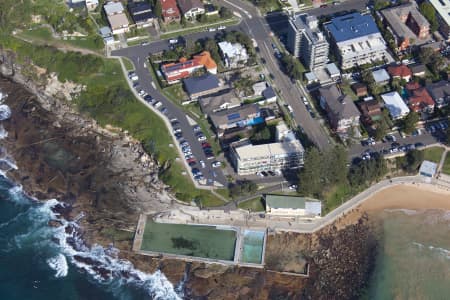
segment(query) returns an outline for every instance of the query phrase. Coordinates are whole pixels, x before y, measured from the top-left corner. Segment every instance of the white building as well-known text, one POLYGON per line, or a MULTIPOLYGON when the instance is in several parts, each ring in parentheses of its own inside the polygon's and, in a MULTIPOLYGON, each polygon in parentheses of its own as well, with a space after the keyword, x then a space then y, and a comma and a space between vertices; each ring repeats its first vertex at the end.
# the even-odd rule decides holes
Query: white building
POLYGON ((86 0, 86 6, 89 12, 90 11, 95 10, 99 4, 99 1, 97 0, 86 0))
POLYGON ((320 67, 324 67, 328 60, 329 44, 322 32, 320 31, 317 18, 314 16, 309 16, 306 14, 295 15, 295 16, 289 20, 289 24, 287 42, 287 48, 294 56, 300 58, 307 68, 313 70, 320 67))
POLYGON ((305 150, 299 141, 296 139, 283 142, 278 142, 259 145, 250 145, 252 144, 236 147, 231 146, 231 155, 233 164, 238 175, 246 175, 255 174, 261 171, 275 171, 287 169, 296 169, 302 166, 304 162, 304 154, 305 150))
POLYGON ((381 96, 385 104, 385 107, 388 109, 391 116, 393 120, 401 119, 402 118, 409 114, 410 110, 401 97, 398 92, 391 92, 381 95, 381 96))
POLYGON ((437 164, 430 161, 424 160, 421 165, 420 169, 419 170, 419 174, 426 177, 431 177, 431 178, 435 176, 437 168, 437 164))
POLYGON ((103 7, 109 23, 111 30, 113 34, 121 34, 129 31, 129 21, 125 13, 125 10, 121 2, 107 2, 103 7))
POLYGON ((448 0, 428 0, 429 3, 431 3, 437 13, 436 14, 439 24, 439 30, 440 32, 446 40, 450 40, 450 4, 448 0))
POLYGON ((247 63, 248 57, 247 51, 245 47, 237 42, 233 44, 224 40, 223 42, 218 43, 219 48, 221 52, 226 67, 231 68, 236 68, 243 65, 247 63))
POLYGON ((363 15, 359 13, 354 13, 334 18, 329 23, 324 26, 331 41, 339 57, 341 68, 345 69, 381 60, 392 61, 392 57, 388 54, 386 44, 373 19, 370 15, 363 15))
POLYGON ((313 199, 301 197, 294 196, 280 195, 268 195, 264 195, 266 208, 266 213, 271 215, 290 216, 315 217, 321 217, 321 201, 313 199))

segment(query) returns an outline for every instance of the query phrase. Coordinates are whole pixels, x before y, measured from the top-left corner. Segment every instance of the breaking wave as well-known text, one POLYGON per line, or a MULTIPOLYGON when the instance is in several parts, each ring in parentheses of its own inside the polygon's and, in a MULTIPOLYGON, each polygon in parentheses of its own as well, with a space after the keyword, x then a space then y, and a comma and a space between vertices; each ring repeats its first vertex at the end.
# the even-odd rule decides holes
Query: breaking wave
POLYGON ((65 277, 67 276, 69 267, 68 266, 67 260, 63 254, 58 254, 58 255, 47 260, 49 267, 56 271, 55 276, 56 278, 65 277))
POLYGON ((6 119, 10 118, 11 114, 11 110, 9 106, 5 104, 0 104, 0 121, 6 120, 6 119))
POLYGON ((430 245, 427 246, 417 242, 413 242, 412 244, 416 246, 421 250, 427 249, 431 251, 432 252, 436 253, 447 259, 450 259, 450 250, 441 247, 437 247, 430 245))

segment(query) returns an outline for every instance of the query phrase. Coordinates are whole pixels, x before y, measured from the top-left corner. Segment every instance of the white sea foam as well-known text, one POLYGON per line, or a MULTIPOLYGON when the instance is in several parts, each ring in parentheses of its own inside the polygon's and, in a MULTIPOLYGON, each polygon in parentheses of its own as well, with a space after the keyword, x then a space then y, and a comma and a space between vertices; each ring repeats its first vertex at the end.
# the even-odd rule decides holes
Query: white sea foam
POLYGON ((0 91, 0 104, 3 103, 4 100, 6 99, 8 95, 7 94, 0 91))
POLYGON ((427 249, 440 255, 441 255, 447 259, 450 259, 450 250, 440 247, 436 247, 432 245, 427 246, 417 242, 413 242, 413 245, 417 246, 420 250, 424 250, 427 249))
POLYGON ((1 123, 0 126, 0 139, 4 139, 8 136, 8 132, 5 129, 1 123))
POLYGON ((9 106, 5 104, 0 104, 0 121, 5 120, 9 118, 10 118, 11 114, 11 110, 9 106))
POLYGON ((68 265, 66 258, 63 254, 58 254, 58 255, 47 260, 49 267, 56 271, 55 276, 57 278, 66 277, 68 273, 69 268, 68 265))

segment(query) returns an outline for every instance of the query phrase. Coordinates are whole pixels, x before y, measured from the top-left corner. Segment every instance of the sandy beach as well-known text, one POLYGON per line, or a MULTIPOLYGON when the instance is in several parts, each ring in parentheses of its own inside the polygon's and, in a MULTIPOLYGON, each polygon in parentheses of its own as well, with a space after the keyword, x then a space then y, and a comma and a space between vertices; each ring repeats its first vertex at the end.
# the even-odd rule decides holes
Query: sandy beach
POLYGON ((430 185, 424 184, 409 185, 405 184, 391 187, 378 192, 361 204, 358 208, 361 211, 373 212, 388 209, 409 209, 418 210, 437 209, 450 210, 450 192, 430 185))

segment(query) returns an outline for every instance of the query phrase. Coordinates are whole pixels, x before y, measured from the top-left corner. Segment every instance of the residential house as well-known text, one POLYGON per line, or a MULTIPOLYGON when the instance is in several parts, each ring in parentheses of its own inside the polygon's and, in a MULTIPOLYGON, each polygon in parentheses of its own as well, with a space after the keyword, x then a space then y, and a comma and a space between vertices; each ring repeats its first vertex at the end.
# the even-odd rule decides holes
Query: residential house
POLYGON ((402 64, 398 65, 388 66, 387 69, 388 72, 393 79, 400 79, 408 81, 410 80, 412 76, 412 72, 410 68, 407 65, 402 64))
POLYGON ((271 86, 267 86, 265 90, 262 93, 263 98, 264 96, 264 101, 263 101, 265 104, 272 103, 276 102, 277 97, 275 92, 271 86))
POLYGON ((106 45, 114 43, 114 41, 115 41, 110 28, 106 26, 99 28, 99 33, 103 39, 103 40, 106 45))
POLYGON ((383 116, 382 113, 381 107, 378 101, 377 100, 372 98, 373 97, 368 97, 369 99, 361 101, 358 104, 360 110, 362 114, 361 119, 362 122, 367 125, 371 125, 375 122, 381 120, 383 116))
POLYGON ((360 113, 359 112, 351 98, 340 91, 336 85, 330 85, 328 86, 319 88, 320 98, 320 106, 327 112, 327 116, 330 123, 332 129, 338 132, 346 132, 350 128, 359 126, 360 113))
POLYGON ((131 17, 138 28, 143 28, 151 26, 153 26, 157 23, 157 19, 152 10, 151 6, 146 2, 129 2, 128 5, 128 10, 131 16, 131 17))
POLYGON ((324 25, 325 30, 334 49, 337 54, 342 69, 348 69, 356 66, 379 61, 392 61, 392 58, 388 52, 386 44, 375 22, 370 14, 353 13, 333 18, 330 22, 324 25))
POLYGON ((384 9, 380 12, 383 17, 384 24, 389 28, 393 35, 397 46, 397 51, 402 51, 413 45, 420 45, 425 43, 430 40, 430 24, 422 14, 418 10, 416 2, 413 1, 405 4, 384 9))
POLYGON ((443 80, 438 82, 426 85, 426 88, 431 96, 435 103, 436 107, 441 108, 450 104, 450 85, 449 81, 443 80))
POLYGON ((205 9, 203 4, 201 0, 178 0, 178 4, 181 11, 181 12, 186 19, 193 19, 197 16, 205 13, 205 9))
POLYGON ((411 71, 413 76, 418 77, 425 77, 426 75, 426 69, 425 65, 421 64, 417 64, 417 65, 410 66, 411 71))
POLYGON ((215 93, 222 89, 223 87, 219 79, 216 75, 209 73, 200 76, 183 79, 183 84, 185 89, 187 93, 191 99, 196 99, 203 96, 215 93))
POLYGON ((177 5, 176 0, 157 0, 161 2, 162 14, 162 18, 163 22, 167 24, 173 22, 180 22, 181 18, 181 15, 177 5))
POLYGON ((200 69, 205 68, 209 73, 213 74, 217 74, 217 65, 213 59, 208 51, 206 51, 194 56, 190 61, 185 58, 181 58, 178 63, 168 63, 161 66, 161 70, 168 83, 171 84, 179 82, 181 79, 189 77, 194 72, 200 69))
POLYGON ((409 114, 410 110, 409 109, 401 97, 398 93, 399 92, 391 92, 381 95, 381 97, 385 103, 385 107, 388 109, 392 119, 395 120, 400 119, 404 117, 409 114))
POLYGON ((253 91, 255 96, 262 96, 263 91, 267 88, 267 83, 264 81, 259 81, 261 82, 254 83, 252 86, 253 91))
POLYGON ((385 85, 389 83, 390 77, 386 70, 384 69, 379 69, 372 72, 372 75, 376 84, 381 86, 385 85))
POLYGON ((434 109, 435 103, 430 95, 427 90, 423 87, 419 87, 419 88, 413 90, 412 93, 408 99, 408 105, 411 110, 417 112, 432 113, 434 109))
POLYGON ((97 0, 86 0, 86 7, 88 11, 92 11, 96 9, 98 7, 99 3, 99 1, 97 0))
POLYGON ((204 6, 205 10, 205 14, 208 16, 217 15, 219 14, 219 9, 218 11, 217 7, 212 4, 205 4, 204 6))
POLYGON ((212 95, 207 96, 199 98, 198 102, 203 113, 207 116, 220 111, 238 107, 241 105, 241 100, 236 95, 234 89, 226 89, 212 95))
POLYGON ((266 208, 266 213, 271 215, 286 216, 316 217, 321 217, 321 201, 309 198, 301 197, 297 196, 277 195, 270 195, 268 194, 264 196, 265 200, 266 208))
POLYGON ((129 31, 129 22, 127 17, 125 13, 125 10, 121 2, 107 2, 103 7, 105 13, 107 18, 110 25, 111 30, 113 34, 122 34, 129 31))
POLYGON ((353 91, 354 91, 357 97, 361 97, 369 95, 368 94, 368 90, 367 85, 366 85, 362 83, 356 83, 351 86, 353 91))
POLYGON ((261 112, 257 104, 247 104, 241 106, 232 108, 227 110, 217 111, 219 112, 214 113, 209 116, 215 128, 218 135, 221 136, 224 130, 231 129, 231 128, 252 126, 264 122, 264 118, 261 117, 261 112))
POLYGON ((247 49, 242 45, 238 43, 232 43, 225 41, 222 42, 218 43, 219 48, 226 67, 229 68, 236 68, 242 66, 246 64, 248 59, 247 49))

